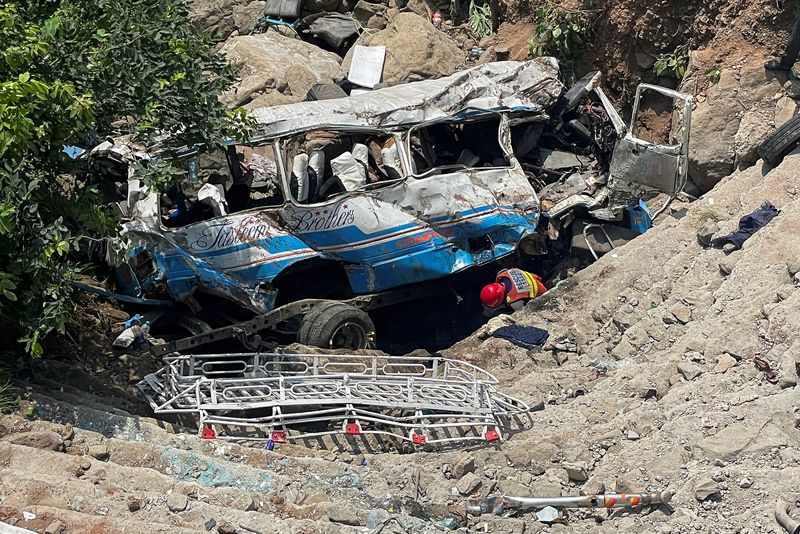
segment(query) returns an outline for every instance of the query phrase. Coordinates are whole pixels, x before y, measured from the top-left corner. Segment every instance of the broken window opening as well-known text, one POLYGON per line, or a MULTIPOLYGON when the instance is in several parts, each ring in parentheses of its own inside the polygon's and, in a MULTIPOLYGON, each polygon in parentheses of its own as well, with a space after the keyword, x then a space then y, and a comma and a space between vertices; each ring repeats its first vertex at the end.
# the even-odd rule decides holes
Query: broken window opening
POLYGON ((285 203, 277 177, 277 168, 271 146, 247 147, 229 146, 226 151, 218 150, 207 153, 202 153, 174 161, 174 165, 184 171, 185 175, 176 185, 160 194, 161 223, 168 228, 176 228, 249 209, 280 206, 285 203))
POLYGON ((294 137, 285 141, 283 146, 284 164, 291 197, 299 204, 307 205, 325 202, 349 192, 383 187, 396 182, 404 177, 399 150, 400 146, 395 136, 348 132, 315 130, 294 137))
POLYGON ((442 122, 414 127, 408 134, 408 146, 413 162, 415 178, 425 178, 451 171, 488 168, 511 168, 511 158, 502 145, 503 127, 500 115, 488 118, 481 118, 468 121, 442 122))

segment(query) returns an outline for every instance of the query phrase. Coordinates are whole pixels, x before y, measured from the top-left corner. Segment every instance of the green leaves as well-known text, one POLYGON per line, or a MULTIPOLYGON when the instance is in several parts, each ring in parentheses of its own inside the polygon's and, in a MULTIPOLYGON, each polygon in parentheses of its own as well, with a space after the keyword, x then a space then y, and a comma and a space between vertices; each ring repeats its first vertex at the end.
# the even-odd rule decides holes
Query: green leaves
MULTIPOLYGON (((63 145, 74 145, 86 138, 99 139, 125 132, 137 135, 146 146, 152 143, 156 133, 172 133, 165 149, 186 145, 221 146, 227 137, 249 135, 253 123, 241 112, 229 112, 218 102, 218 95, 232 84, 235 71, 213 48, 206 37, 192 29, 184 0, 50 0, 29 2, 13 1, 0 2, 0 312, 0 335, 22 342, 30 355, 41 356, 44 352, 41 341, 51 332, 64 332, 65 322, 74 307, 70 282, 78 273, 76 253, 79 236, 108 231, 117 222, 100 208, 96 176, 74 176, 73 163, 62 153, 63 145)), ((175 170, 153 165, 140 171, 154 187, 165 186, 176 177, 175 170)))
POLYGON ((489 4, 477 5, 474 0, 471 0, 469 7, 469 25, 473 32, 478 38, 482 38, 492 34, 492 27, 491 10, 489 4))
POLYGON ((654 73, 658 76, 666 73, 674 76, 680 79, 684 77, 689 61, 689 56, 690 44, 687 43, 676 48, 674 52, 666 54, 660 54, 657 58, 653 66, 654 73))
POLYGON ((571 68, 572 62, 577 51, 586 44, 586 40, 592 35, 591 22, 591 15, 589 11, 574 11, 558 6, 548 0, 536 10, 535 17, 536 21, 535 30, 528 42, 530 57, 537 57, 545 55, 551 55, 558 58, 562 66, 562 71, 567 78, 572 77, 571 68))

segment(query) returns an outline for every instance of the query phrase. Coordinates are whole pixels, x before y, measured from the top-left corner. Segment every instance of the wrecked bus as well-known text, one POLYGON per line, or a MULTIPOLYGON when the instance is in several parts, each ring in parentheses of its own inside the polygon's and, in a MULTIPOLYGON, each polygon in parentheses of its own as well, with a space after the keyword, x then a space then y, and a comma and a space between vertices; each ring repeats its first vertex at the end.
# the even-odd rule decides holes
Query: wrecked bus
MULTIPOLYGON (((152 348, 157 356, 234 336, 250 349, 260 348, 264 331, 289 332, 299 343, 329 348, 365 348, 374 346, 376 333, 368 311, 420 296, 418 289, 457 272, 516 254, 547 254, 549 242, 564 240, 588 249, 595 258, 618 243, 615 227, 628 236, 646 229, 645 213, 638 209, 641 197, 657 191, 675 196, 686 183, 691 96, 645 84, 637 89, 633 118, 645 93, 655 93, 672 100, 676 137, 673 144, 658 144, 638 138, 635 119, 627 127, 599 86, 599 72, 585 77, 567 92, 558 79, 558 63, 551 57, 528 61, 487 63, 444 78, 390 87, 337 99, 308 102, 252 110, 259 129, 247 145, 229 146, 223 158, 189 152, 180 161, 187 173, 180 188, 156 193, 134 178, 129 179, 119 244, 124 256, 116 264, 118 291, 143 303, 156 299, 176 304, 169 310, 157 310, 147 318, 173 322, 191 335, 152 348)), ((124 152, 122 159, 137 157, 131 148, 107 145, 95 153, 124 152)))

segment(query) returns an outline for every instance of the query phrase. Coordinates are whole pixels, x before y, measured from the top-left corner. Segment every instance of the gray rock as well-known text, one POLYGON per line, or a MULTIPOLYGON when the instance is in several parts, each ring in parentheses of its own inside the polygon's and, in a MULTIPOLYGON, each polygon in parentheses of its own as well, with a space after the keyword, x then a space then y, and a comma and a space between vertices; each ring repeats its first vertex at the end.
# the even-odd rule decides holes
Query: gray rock
POLYGON ((692 310, 683 303, 675 303, 668 308, 669 311, 680 323, 685 324, 692 320, 692 310))
POLYGON ((784 430, 778 425, 770 423, 759 425, 746 421, 730 424, 715 434, 702 439, 695 447, 704 451, 713 458, 728 461, 744 453, 757 454, 777 447, 790 445, 791 440, 784 430))
POLYGON ((800 362, 797 355, 791 350, 786 350, 780 358, 779 362, 778 375, 779 382, 780 387, 785 388, 795 387, 798 382, 798 370, 800 370, 800 362))
POLYGON ((800 80, 794 79, 790 79, 782 86, 787 96, 793 99, 800 99, 800 80))
POLYGON ((89 458, 85 457, 82 457, 79 461, 79 467, 85 471, 87 471, 91 468, 92 464, 92 463, 89 458))
POLYGON ((677 365, 677 370, 687 381, 691 381, 701 375, 703 371, 700 367, 694 364, 687 362, 682 362, 677 365))
POLYGON ((360 514, 359 511, 350 506, 344 506, 340 503, 328 502, 318 503, 315 508, 325 514, 331 522, 347 525, 356 526, 366 526, 366 512, 360 514))
POLYGON ((519 534, 528 533, 530 529, 526 528, 526 524, 522 519, 501 517, 496 515, 489 514, 485 514, 480 517, 480 524, 487 524, 487 532, 501 534, 519 534))
POLYGON ((233 32, 246 33, 253 28, 258 18, 262 14, 266 3, 262 0, 256 0, 248 3, 240 0, 193 0, 191 7, 190 20, 194 26, 204 29, 214 34, 221 40, 227 39, 233 32))
POLYGON ((44 431, 32 431, 13 434, 3 438, 3 441, 7 441, 16 445, 40 449, 55 451, 62 451, 64 447, 62 436, 56 432, 44 431))
MULTIPOLYGON (((237 91, 227 92, 223 99, 227 106, 239 104, 251 98, 254 91, 266 91, 264 96, 277 94, 275 104, 303 101, 311 86, 317 83, 332 83, 339 80, 340 58, 335 54, 323 50, 309 43, 271 31, 263 34, 237 36, 229 39, 221 49, 221 53, 239 69, 242 80, 237 91)), ((255 99, 246 106, 251 107, 264 105, 264 101, 256 103, 255 99)))
POLYGON ((734 147, 737 167, 741 169, 751 166, 759 159, 758 149, 765 139, 774 129, 773 123, 775 106, 760 106, 753 109, 745 111, 734 139, 734 147))
POLYGON ((582 463, 577 462, 575 463, 562 463, 562 467, 565 469, 570 480, 578 482, 584 482, 588 480, 587 466, 582 463))
POLYGON ((364 27, 371 30, 381 30, 385 28, 388 23, 386 15, 387 7, 381 4, 369 2, 365 0, 360 0, 355 6, 352 13, 353 18, 357 21, 364 27))
POLYGON ((457 489, 461 495, 468 496, 473 494, 482 484, 481 480, 473 473, 467 473, 461 478, 457 484, 457 489))
MULTIPOLYGON (((689 175, 702 194, 707 192, 718 182, 733 171, 737 162, 751 161, 753 155, 752 148, 770 120, 765 122, 754 135, 748 136, 748 130, 762 113, 767 117, 770 110, 776 109, 773 98, 782 88, 777 80, 768 78, 760 65, 735 70, 723 69, 718 83, 708 88, 706 101, 698 103, 692 114, 692 128, 689 146, 689 175), (747 122, 742 120, 746 114, 739 114, 742 109, 750 112, 747 122)), ((692 92, 691 87, 683 87, 688 92, 692 92)))
POLYGON ((461 479, 465 474, 474 472, 476 468, 475 463, 475 458, 468 451, 461 451, 456 457, 453 462, 451 470, 454 478, 461 479))
MULTIPOLYGON (((444 33, 438 30, 427 20, 412 12, 400 12, 385 29, 362 38, 358 43, 370 46, 386 46, 386 60, 384 66, 382 81, 390 83, 403 82, 448 76, 465 63, 465 55, 454 41, 444 33)), ((342 65, 342 76, 346 75, 349 70, 352 59, 353 48, 345 58, 342 65)))
POLYGON ((695 488, 695 498, 701 502, 708 500, 717 500, 721 499, 721 489, 718 483, 711 480, 700 482, 695 488))
POLYGON ((698 229, 697 235, 698 243, 704 247, 708 247, 713 237, 719 230, 719 228, 716 222, 712 220, 707 220, 699 230, 698 229))
POLYGON ((60 534, 64 532, 65 526, 60 520, 56 520, 47 525, 45 530, 45 534, 60 534))
POLYGON ((787 269, 790 277, 794 277, 800 270, 800 258, 795 258, 787 262, 787 269))
POLYGON ((257 506, 251 494, 240 494, 230 505, 230 507, 238 510, 247 511, 252 511, 257 509, 257 506))
POLYGON ((733 243, 727 243, 723 245, 723 252, 726 254, 730 254, 738 249, 737 248, 733 243))
POLYGON ((188 497, 185 495, 175 491, 172 491, 167 497, 166 503, 169 510, 172 512, 176 513, 184 511, 188 506, 188 497))
POLYGON ((237 530, 236 526, 228 522, 222 522, 217 528, 217 534, 236 534, 237 530))
POLYGON ((99 444, 88 447, 88 455, 93 457, 98 460, 103 461, 108 460, 109 456, 109 450, 107 444, 99 444))

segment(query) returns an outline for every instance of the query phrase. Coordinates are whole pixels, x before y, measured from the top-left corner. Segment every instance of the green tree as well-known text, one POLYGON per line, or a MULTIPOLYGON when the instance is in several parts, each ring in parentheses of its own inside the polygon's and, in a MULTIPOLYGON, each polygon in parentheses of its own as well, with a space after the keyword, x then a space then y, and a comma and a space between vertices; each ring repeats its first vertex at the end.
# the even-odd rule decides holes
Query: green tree
POLYGON ((62 331, 73 305, 69 282, 79 269, 71 257, 80 235, 109 228, 109 220, 98 207, 96 183, 77 179, 72 173, 74 163, 63 153, 63 146, 75 144, 82 139, 127 133, 137 135, 146 145, 155 143, 155 133, 168 134, 164 148, 188 145, 209 146, 222 144, 227 137, 241 134, 246 121, 242 112, 229 112, 218 102, 218 94, 233 84, 234 70, 215 52, 207 38, 189 25, 187 8, 183 0, 22 0, 0 4, 0 175, 0 336, 24 342, 29 354, 42 355, 41 339, 51 331, 62 331))

